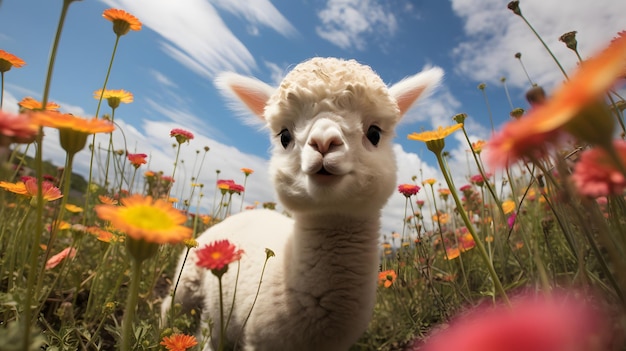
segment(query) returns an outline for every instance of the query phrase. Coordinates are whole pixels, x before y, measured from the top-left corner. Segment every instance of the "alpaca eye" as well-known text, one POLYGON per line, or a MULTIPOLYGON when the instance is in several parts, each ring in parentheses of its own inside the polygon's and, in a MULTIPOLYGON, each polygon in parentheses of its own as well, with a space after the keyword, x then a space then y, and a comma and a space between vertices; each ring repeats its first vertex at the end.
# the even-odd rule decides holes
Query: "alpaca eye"
POLYGON ((371 143, 375 146, 379 143, 381 136, 381 129, 377 126, 373 125, 368 128, 368 130, 366 136, 371 143))
POLYGON ((279 132, 280 139, 281 145, 286 149, 287 147, 290 143, 292 139, 292 137, 290 131, 288 129, 284 129, 279 132))

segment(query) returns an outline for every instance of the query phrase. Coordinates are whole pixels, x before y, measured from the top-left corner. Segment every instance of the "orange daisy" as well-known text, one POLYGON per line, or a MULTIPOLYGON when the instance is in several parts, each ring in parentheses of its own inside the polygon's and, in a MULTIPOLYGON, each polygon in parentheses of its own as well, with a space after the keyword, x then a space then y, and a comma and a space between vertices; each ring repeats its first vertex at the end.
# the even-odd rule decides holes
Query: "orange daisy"
POLYGON ((14 55, 3 50, 0 50, 0 74, 9 71, 12 67, 19 68, 26 64, 22 59, 14 55))
MULTIPOLYGON (((21 108, 31 110, 44 110, 44 109, 41 102, 34 99, 35 98, 29 97, 24 97, 18 104, 21 108)), ((61 106, 54 102, 47 102, 45 109, 46 110, 53 111, 57 111, 60 107, 61 106)))
POLYGON ((50 111, 48 112, 42 112, 34 114, 36 122, 45 127, 50 127, 58 129, 67 129, 88 134, 112 132, 116 127, 110 122, 106 120, 94 118, 90 119, 86 119, 75 116, 71 114, 67 114, 50 111))
POLYGON ((98 195, 98 198, 101 203, 107 205, 114 205, 118 204, 118 201, 110 197, 103 195, 98 195))
POLYGON ((397 278, 397 275, 394 270, 387 270, 385 271, 379 272, 378 279, 379 277, 379 285, 383 285, 386 288, 390 288, 397 278))
POLYGON ((436 179, 432 178, 430 178, 423 181, 424 186, 425 185, 427 184, 432 186, 433 185, 436 183, 436 179))
POLYGON ((251 175, 250 174, 254 173, 254 170, 253 170, 249 168, 241 168, 241 171, 247 176, 251 175))
POLYGON ((98 205, 94 207, 99 218, 110 221, 112 226, 134 239, 156 244, 173 243, 177 243, 192 236, 192 229, 183 225, 187 218, 182 212, 173 208, 167 201, 160 199, 155 200, 150 196, 144 196, 137 194, 121 199, 122 206, 104 205, 98 205))
POLYGON ((110 90, 108 89, 104 90, 100 89, 94 92, 94 98, 98 100, 102 97, 102 98, 107 100, 109 106, 114 109, 118 107, 120 103, 132 103, 134 100, 133 94, 129 92, 122 89, 116 90, 110 90))
POLYGON ((123 10, 111 8, 104 11, 102 16, 113 23, 113 30, 116 35, 121 36, 127 34, 130 30, 137 31, 141 30, 142 24, 136 17, 129 13, 123 10))
POLYGON ((160 344, 170 351, 185 351, 190 348, 198 344, 196 339, 194 336, 183 334, 177 333, 179 334, 174 334, 170 336, 165 336, 160 344))

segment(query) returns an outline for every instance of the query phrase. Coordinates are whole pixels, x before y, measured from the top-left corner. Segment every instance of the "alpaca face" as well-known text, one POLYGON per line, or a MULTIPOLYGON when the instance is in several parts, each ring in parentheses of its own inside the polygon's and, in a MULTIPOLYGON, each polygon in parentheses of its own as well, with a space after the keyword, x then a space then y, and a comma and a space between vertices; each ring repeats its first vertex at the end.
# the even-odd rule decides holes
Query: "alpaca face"
POLYGON ((437 84, 444 72, 437 68, 427 70, 406 79, 388 88, 377 74, 369 67, 352 60, 344 60, 333 58, 313 58, 298 65, 286 76, 277 90, 257 80, 232 74, 221 74, 216 81, 217 86, 229 95, 238 99, 251 111, 262 119, 270 131, 272 146, 272 158, 270 162, 270 173, 280 200, 287 209, 294 211, 332 211, 343 213, 352 211, 359 213, 380 209, 391 194, 396 184, 396 167, 392 144, 395 126, 402 116, 427 89, 437 84))
POLYGON ((280 200, 287 208, 298 211, 311 208, 316 210, 350 212, 363 211, 364 207, 379 208, 384 204, 395 186, 396 174, 395 158, 391 146, 391 139, 393 135, 393 125, 380 118, 363 118, 360 112, 336 109, 313 110, 306 116, 300 115, 299 123, 289 124, 271 124, 273 151, 270 172, 280 200))

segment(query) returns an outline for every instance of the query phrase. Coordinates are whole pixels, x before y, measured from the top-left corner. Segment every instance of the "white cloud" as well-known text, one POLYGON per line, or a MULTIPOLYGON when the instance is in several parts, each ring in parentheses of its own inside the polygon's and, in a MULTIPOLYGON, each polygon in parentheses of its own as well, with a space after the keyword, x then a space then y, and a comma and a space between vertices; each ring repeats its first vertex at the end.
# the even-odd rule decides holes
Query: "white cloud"
POLYGON ((367 45, 367 41, 366 36, 373 35, 383 38, 393 35, 396 31, 398 26, 395 16, 376 0, 328 0, 325 8, 318 12, 318 17, 321 21, 321 25, 316 28, 317 34, 324 39, 343 49, 354 48, 358 50, 364 50, 367 45))
POLYGON ((161 72, 158 71, 154 69, 150 69, 149 72, 157 82, 166 87, 177 88, 178 86, 177 84, 173 82, 170 78, 161 72))
MULTIPOLYGON (((500 77, 505 76, 510 87, 526 88, 530 85, 521 66, 513 56, 519 51, 522 55, 522 61, 533 81, 549 89, 564 78, 557 66, 545 49, 521 18, 507 9, 506 3, 499 0, 451 0, 453 10, 464 22, 464 28, 467 38, 454 49, 453 54, 458 61, 456 72, 477 81, 483 81, 499 84, 500 77)), ((610 6, 604 6, 593 0, 570 1, 565 5, 561 2, 537 0, 525 0, 519 4, 523 14, 554 53, 564 67, 568 71, 576 66, 577 61, 574 53, 558 40, 561 35, 570 31, 577 31, 578 49, 583 57, 589 56, 605 45, 618 32, 624 29, 623 14, 626 10, 626 2, 612 2, 610 6)))
POLYGON ((297 34, 297 31, 285 17, 267 0, 258 0, 254 1, 246 0, 210 0, 214 5, 231 13, 243 17, 252 24, 261 24, 271 28, 283 35, 287 37, 291 37, 297 34))
MULTIPOLYGON (((211 77, 217 72, 224 70, 250 72, 256 65, 255 59, 245 46, 231 31, 225 24, 212 4, 206 0, 103 0, 109 5, 127 10, 137 17, 142 23, 163 37, 162 49, 170 56, 198 74, 211 77)), ((283 35, 291 35, 295 30, 272 4, 264 0, 250 3, 246 1, 234 1, 230 2, 215 0, 219 6, 230 12, 244 16, 246 20, 273 28, 283 35)))

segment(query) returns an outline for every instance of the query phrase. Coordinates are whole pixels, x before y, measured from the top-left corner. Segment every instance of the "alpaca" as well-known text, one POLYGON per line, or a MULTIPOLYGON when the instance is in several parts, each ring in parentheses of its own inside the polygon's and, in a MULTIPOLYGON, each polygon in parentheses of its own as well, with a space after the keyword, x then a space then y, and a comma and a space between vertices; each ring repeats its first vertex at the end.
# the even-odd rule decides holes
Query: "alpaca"
MULTIPOLYGON (((209 229, 198 238, 199 246, 221 239, 227 239, 246 252, 241 259, 235 303, 225 335, 227 348, 237 347, 246 350, 325 350, 347 350, 366 330, 373 311, 377 281, 379 236, 381 210, 395 189, 397 168, 392 145, 395 125, 419 97, 438 83, 444 73, 440 68, 432 68, 410 77, 388 88, 372 69, 355 61, 332 58, 313 58, 296 66, 275 89, 253 78, 226 73, 215 79, 218 88, 240 101, 264 122, 271 134, 272 152, 269 170, 278 198, 291 217, 268 210, 251 210, 234 215, 209 229), (266 254, 265 247, 276 253, 267 263, 259 294, 248 321, 244 324, 256 295, 266 254)), ((208 271, 195 266, 193 249, 187 258, 175 298, 185 311, 199 306, 204 327, 209 318, 213 324, 211 341, 205 350, 216 349, 219 339, 219 298, 217 279, 208 271)), ((238 270, 235 263, 223 277, 223 293, 227 314, 230 308, 238 270)), ((171 302, 166 299, 163 310, 165 315, 171 302)))

